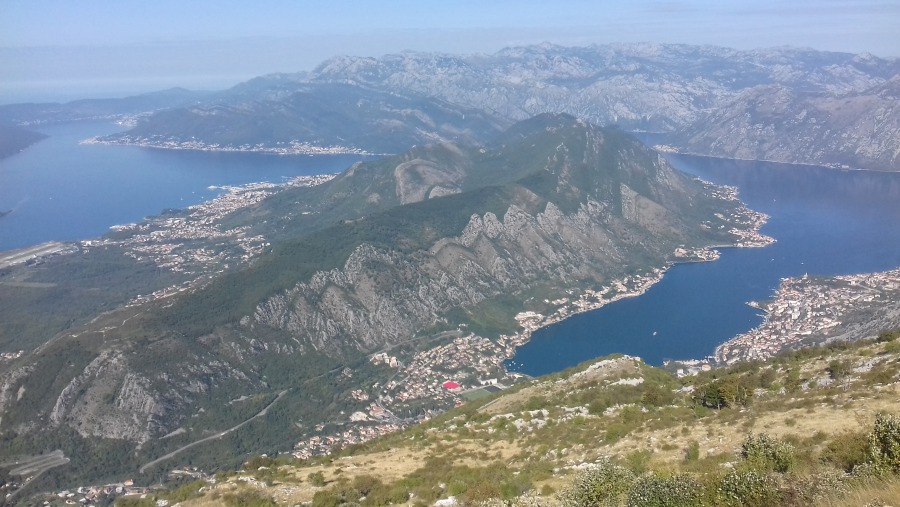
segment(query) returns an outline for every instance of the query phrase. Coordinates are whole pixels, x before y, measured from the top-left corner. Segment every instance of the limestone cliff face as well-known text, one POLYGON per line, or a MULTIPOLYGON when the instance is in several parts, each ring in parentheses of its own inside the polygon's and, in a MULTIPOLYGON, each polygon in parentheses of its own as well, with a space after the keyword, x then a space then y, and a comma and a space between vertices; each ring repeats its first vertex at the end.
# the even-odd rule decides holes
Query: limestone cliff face
POLYGON ((501 218, 490 212, 472 216, 460 236, 440 239, 427 250, 410 255, 365 244, 357 247, 342 269, 316 273, 312 279, 261 303, 254 314, 251 327, 259 325, 280 329, 322 351, 333 353, 349 345, 367 352, 412 337, 419 331, 433 325, 449 310, 456 307, 472 307, 499 294, 513 296, 539 285, 561 291, 568 287, 601 282, 619 271, 617 267, 638 250, 663 262, 667 253, 675 247, 678 235, 668 210, 623 185, 623 217, 618 217, 604 204, 591 200, 582 204, 576 213, 565 214, 551 201, 542 212, 532 215, 512 204, 501 218), (631 230, 627 238, 617 236, 613 230, 631 230))
POLYGON ((425 53, 406 53, 378 58, 339 56, 324 62, 305 78, 314 82, 355 83, 378 88, 437 96, 449 101, 496 112, 508 118, 521 119, 544 112, 566 112, 598 124, 618 124, 631 129, 666 131, 696 125, 706 111, 721 109, 745 90, 758 86, 779 86, 832 97, 842 97, 880 85, 900 71, 897 59, 885 60, 867 54, 857 55, 785 48, 776 48, 741 51, 721 47, 639 43, 569 47, 548 44, 507 48, 491 55, 456 55, 425 53))
POLYGON ((900 170, 900 74, 891 80, 865 91, 837 97, 799 94, 785 87, 762 86, 746 91, 725 107, 707 115, 694 125, 675 135, 674 144, 685 147, 685 151, 722 157, 824 165, 893 171, 900 170))
POLYGON ((134 355, 122 350, 109 349, 100 353, 73 378, 59 394, 47 418, 52 427, 68 426, 85 437, 99 437, 142 442, 159 437, 171 431, 183 418, 183 411, 220 384, 230 379, 245 383, 250 390, 254 385, 242 372, 219 359, 189 355, 167 364, 167 368, 148 372, 146 366, 135 362, 134 355))
POLYGON ((99 436, 143 442, 155 435, 159 420, 168 415, 165 405, 151 389, 149 379, 130 372, 125 358, 120 354, 108 350, 97 357, 76 377, 72 379, 59 395, 49 417, 50 423, 55 426, 76 422, 81 423, 71 425, 83 436, 99 436))

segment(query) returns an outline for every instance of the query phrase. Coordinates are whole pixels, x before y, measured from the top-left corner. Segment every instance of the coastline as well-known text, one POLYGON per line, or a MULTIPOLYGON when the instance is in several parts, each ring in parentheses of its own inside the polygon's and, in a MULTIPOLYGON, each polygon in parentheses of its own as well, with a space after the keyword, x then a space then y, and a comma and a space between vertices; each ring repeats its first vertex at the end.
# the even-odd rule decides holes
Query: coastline
POLYGON ((752 158, 730 157, 687 151, 674 146, 662 144, 656 144, 649 147, 658 152, 666 154, 681 155, 731 161, 760 162, 789 165, 792 165, 841 171, 851 171, 881 173, 893 174, 900 172, 900 169, 896 170, 878 169, 854 167, 843 165, 831 165, 820 163, 777 160, 761 158, 752 158))
MULTIPOLYGON (((521 312, 514 317, 523 330, 511 335, 501 335, 499 341, 504 347, 505 357, 499 359, 498 365, 505 374, 512 373, 503 364, 506 360, 515 356, 516 349, 529 341, 535 331, 562 321, 571 316, 599 309, 607 305, 623 299, 641 296, 655 284, 661 281, 668 270, 676 264, 686 264, 718 261, 720 255, 718 250, 725 248, 761 248, 776 243, 776 239, 759 232, 770 217, 765 214, 740 205, 739 211, 744 215, 744 229, 734 228, 728 231, 737 237, 735 243, 710 245, 690 251, 679 247, 673 253, 674 258, 661 267, 653 268, 647 273, 628 276, 621 279, 613 280, 599 291, 587 289, 570 301, 567 297, 549 303, 559 303, 555 311, 547 316, 531 311, 521 312), (614 288, 616 292, 610 298, 605 298, 614 288)), ((732 187, 724 187, 705 182, 710 185, 725 189, 733 199, 737 200, 737 190, 732 187)))
POLYGON ((839 340, 852 341, 874 336, 881 332, 900 326, 900 268, 885 271, 850 275, 783 278, 771 299, 766 301, 749 301, 747 305, 765 312, 762 324, 730 339, 716 347, 714 356, 719 364, 727 365, 746 360, 765 360, 783 351, 805 346, 821 344, 839 340))
POLYGON ((682 264, 713 262, 718 260, 717 248, 754 248, 767 246, 771 242, 764 244, 742 245, 742 244, 710 246, 708 251, 716 253, 715 257, 707 259, 695 259, 672 261, 662 267, 652 269, 649 273, 641 275, 635 275, 612 281, 611 285, 603 288, 599 291, 585 290, 576 298, 571 301, 562 302, 555 312, 547 316, 534 312, 527 311, 518 313, 515 317, 523 330, 511 335, 501 335, 500 340, 512 347, 511 352, 499 361, 499 366, 503 368, 505 373, 517 373, 508 371, 503 365, 504 361, 514 356, 516 349, 529 341, 534 332, 562 321, 572 316, 600 309, 609 304, 628 298, 639 297, 648 291, 652 286, 661 281, 668 270, 675 265, 682 264), (617 293, 608 299, 604 297, 612 287, 622 287, 628 289, 617 293))
POLYGON ((157 141, 141 138, 118 140, 110 140, 99 137, 93 137, 82 140, 79 144, 117 146, 132 146, 157 149, 233 153, 253 153, 273 155, 346 155, 379 156, 387 154, 369 152, 363 149, 340 146, 320 146, 298 141, 292 141, 286 146, 244 145, 238 146, 211 144, 200 141, 157 141))

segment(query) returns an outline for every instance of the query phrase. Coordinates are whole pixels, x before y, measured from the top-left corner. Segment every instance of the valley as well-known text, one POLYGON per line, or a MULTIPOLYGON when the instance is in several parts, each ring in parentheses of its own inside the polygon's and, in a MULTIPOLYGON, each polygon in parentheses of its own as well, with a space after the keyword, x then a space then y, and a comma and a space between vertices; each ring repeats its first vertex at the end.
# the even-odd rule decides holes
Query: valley
MULTIPOLYGON (((341 504, 521 502, 574 505, 579 482, 594 469, 630 477, 615 501, 622 504, 646 481, 682 478, 710 504, 721 504, 733 473, 756 474, 781 499, 820 494, 803 481, 830 482, 816 502, 875 484, 866 467, 882 466, 870 437, 897 407, 896 331, 900 324, 898 158, 897 59, 786 48, 742 51, 712 46, 621 44, 571 48, 544 43, 475 56, 410 52, 378 58, 337 56, 306 73, 264 75, 219 92, 176 90, 119 99, 0 106, 0 122, 77 136, 79 121, 117 121, 118 127, 95 125, 74 149, 50 136, 34 167, 87 156, 73 167, 85 174, 98 153, 112 153, 116 171, 127 172, 130 160, 153 161, 140 196, 169 186, 171 161, 224 178, 230 168, 258 170, 274 182, 202 183, 212 198, 162 210, 89 239, 57 240, 0 254, 0 491, 31 500, 206 505, 341 504), (745 455, 757 430, 797 450, 798 470, 759 469, 745 455), (34 460, 36 473, 9 464, 15 455, 34 460), (152 485, 201 478, 176 491, 152 485), (307 168, 326 159, 327 175, 307 168), (645 144, 623 129, 647 135, 645 144)), ((35 209, 30 195, 22 195, 0 227, 35 209)), ((61 193, 81 196, 81 189, 60 184, 61 193)))
MULTIPOLYGON (((264 431, 273 446, 335 431, 327 425, 316 431, 317 423, 335 421, 343 428, 349 415, 371 404, 350 395, 366 379, 385 381, 396 373, 387 365, 371 365, 367 355, 389 346, 402 363, 416 364, 415 356, 442 342, 422 347, 409 339, 458 329, 477 344, 470 359, 437 354, 418 371, 443 371, 448 378, 502 378, 502 360, 518 340, 510 309, 522 308, 517 292, 556 302, 579 279, 592 280, 600 303, 634 291, 646 279, 624 273, 613 262, 623 249, 643 252, 649 267, 665 265, 705 246, 746 241, 762 221, 729 194, 679 175, 638 143, 617 132, 598 129, 566 116, 543 116, 520 125, 494 153, 446 146, 422 149, 400 158, 361 164, 334 178, 307 179, 293 185, 244 189, 175 216, 160 217, 83 243, 79 254, 56 257, 11 277, 41 284, 72 271, 71 265, 102 257, 146 270, 156 288, 123 297, 128 301, 72 329, 60 329, 52 340, 3 366, 3 426, 18 433, 16 448, 29 449, 29 421, 44 420, 59 430, 59 445, 67 450, 70 427, 87 441, 99 439, 117 447, 141 444, 138 461, 162 454, 228 428, 220 424, 241 414, 224 415, 222 401, 248 396, 246 415, 268 398, 257 393, 289 389, 312 378, 337 405, 320 400, 303 408, 289 399, 272 407, 282 424, 264 431), (280 241, 271 231, 288 227, 309 240, 280 241), (349 186, 368 189, 357 201, 336 200, 349 186), (30 371, 60 371, 56 379, 39 379, 30 371), (508 157, 541 162, 537 167, 506 162, 508 157), (603 150, 622 150, 633 154, 617 163, 614 155, 603 150), (264 247, 255 253, 240 244, 248 239, 264 247), (191 423, 200 396, 205 416, 191 423), (283 432, 299 417, 306 429, 283 432), (434 185, 457 190, 435 197, 434 185), (633 224, 624 237, 613 234, 627 223, 633 224), (401 203, 396 212, 389 206, 391 194, 401 203), (498 354, 481 367, 477 358, 498 354), (343 362, 350 376, 333 369, 343 362), (592 166, 609 177, 583 171, 592 166), (176 437, 158 439, 183 427, 176 437), (79 356, 66 354, 77 343, 79 356), (415 187, 427 175, 425 190, 415 187), (684 217, 667 210, 685 209, 684 217)), ((393 412, 434 414, 458 403, 455 393, 433 399, 435 377, 408 376, 406 382, 365 394, 393 412)), ((28 288, 2 285, 11 295, 28 288)), ((306 397, 312 392, 306 389, 288 395, 306 397)), ((226 438, 202 452, 229 444, 226 438)), ((558 312, 560 319, 579 306, 558 312)), ((20 322, 30 318, 16 309, 20 322)))

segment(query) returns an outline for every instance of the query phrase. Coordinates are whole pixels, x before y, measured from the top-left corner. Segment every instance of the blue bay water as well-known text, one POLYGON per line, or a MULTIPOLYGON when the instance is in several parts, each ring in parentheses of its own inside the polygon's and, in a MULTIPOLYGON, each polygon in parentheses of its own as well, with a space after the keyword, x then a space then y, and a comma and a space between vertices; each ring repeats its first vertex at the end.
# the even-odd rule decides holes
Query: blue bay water
POLYGON ((859 171, 842 171, 818 167, 673 155, 668 160, 678 169, 716 183, 738 186, 741 199, 749 206, 772 216, 761 231, 776 238, 778 242, 766 248, 722 249, 722 257, 715 262, 675 265, 660 282, 639 297, 622 300, 597 310, 580 314, 537 331, 508 364, 510 369, 536 376, 556 372, 587 360, 612 353, 634 354, 655 365, 667 359, 701 358, 712 353, 718 344, 761 323, 759 311, 746 305, 749 301, 770 299, 783 277, 809 275, 839 275, 887 270, 900 266, 900 174, 859 171))
POLYGON ((0 161, 0 212, 13 211, 0 218, 0 251, 23 247, 53 240, 76 240, 101 236, 113 225, 136 222, 170 208, 183 208, 211 199, 223 191, 207 187, 233 185, 264 181, 279 183, 290 177, 339 172, 361 158, 353 155, 305 156, 285 156, 250 153, 219 153, 192 151, 174 151, 125 146, 81 145, 80 140, 121 130, 119 126, 102 123, 73 123, 35 129, 51 136, 15 155, 0 161))

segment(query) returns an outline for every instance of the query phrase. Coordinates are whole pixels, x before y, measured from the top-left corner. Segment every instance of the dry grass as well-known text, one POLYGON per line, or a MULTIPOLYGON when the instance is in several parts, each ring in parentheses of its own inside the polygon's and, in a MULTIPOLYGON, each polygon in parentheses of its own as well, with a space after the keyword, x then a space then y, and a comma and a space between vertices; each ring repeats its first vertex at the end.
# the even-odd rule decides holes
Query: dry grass
POLYGON ((634 376, 641 376, 641 370, 637 363, 631 358, 623 357, 615 360, 611 360, 602 368, 589 369, 562 380, 545 380, 523 388, 516 392, 507 394, 482 407, 479 411, 494 415, 507 413, 522 410, 531 397, 544 397, 552 401, 558 396, 591 385, 609 378, 633 375, 634 376))
MULTIPOLYGON (((452 445, 438 443, 419 448, 398 447, 390 450, 339 458, 330 463, 303 467, 289 466, 291 480, 270 485, 231 479, 225 483, 214 486, 214 491, 222 495, 245 488, 258 489, 281 505, 293 505, 311 501, 317 491, 328 488, 333 483, 342 479, 350 481, 359 476, 367 475, 378 478, 385 483, 391 483, 410 475, 418 469, 424 467, 429 457, 444 455, 458 457, 452 461, 458 465, 465 465, 475 468, 494 463, 507 463, 523 450, 517 442, 501 441, 486 442, 454 440, 452 445), (326 481, 325 487, 315 487, 308 483, 307 475, 322 471, 326 481)), ((204 507, 221 505, 221 500, 213 500, 208 496, 182 503, 186 507, 204 507)), ((238 477, 249 475, 242 473, 238 477)), ((555 488, 559 484, 550 484, 555 488)))
MULTIPOLYGON (((415 438, 393 437, 385 443, 394 448, 338 458, 329 463, 289 468, 289 478, 282 484, 268 485, 231 479, 214 487, 221 494, 244 488, 257 488, 283 506, 310 502, 319 488, 310 486, 307 475, 322 471, 326 480, 326 488, 340 480, 351 481, 359 476, 370 475, 388 484, 409 476, 426 465, 430 458, 439 458, 460 466, 479 468, 497 464, 521 470, 540 448, 558 451, 561 443, 569 450, 558 458, 542 457, 565 470, 565 464, 594 460, 604 455, 626 460, 638 452, 649 453, 651 469, 678 471, 685 465, 685 451, 693 440, 699 443, 701 464, 687 465, 688 470, 717 470, 723 461, 737 461, 737 453, 749 433, 766 433, 777 438, 803 443, 807 459, 815 459, 825 444, 841 433, 869 431, 878 412, 900 413, 900 384, 870 386, 856 377, 841 388, 822 387, 818 381, 811 390, 794 394, 764 394, 748 408, 699 411, 690 407, 651 409, 633 429, 613 444, 605 444, 603 436, 608 425, 619 420, 619 415, 580 418, 577 426, 561 426, 576 423, 563 421, 542 433, 501 433, 488 435, 486 423, 478 429, 459 432, 452 423, 420 432, 415 438), (810 439, 819 433, 823 438, 810 439)), ((531 399, 541 396, 551 409, 569 394, 585 388, 601 388, 613 379, 641 376, 641 367, 629 359, 609 362, 605 367, 586 371, 564 380, 543 380, 506 395, 478 410, 487 415, 513 414, 524 410, 531 399)), ((846 496, 825 499, 815 505, 822 507, 880 505, 900 507, 900 481, 900 477, 862 484, 846 496)), ((811 359, 802 364, 803 378, 825 379, 828 360, 811 359)), ((571 479, 563 472, 544 479, 534 485, 538 490, 545 484, 558 491, 566 486, 571 479)), ((878 344, 865 354, 852 350, 839 355, 855 362, 866 361, 880 351, 878 344)), ((220 504, 209 496, 184 503, 185 507, 204 507, 220 504)))
POLYGON ((877 392, 868 393, 869 397, 855 399, 851 410, 828 404, 817 404, 809 408, 800 408, 781 411, 770 411, 763 407, 745 409, 737 424, 726 422, 717 414, 695 421, 685 433, 679 428, 668 428, 630 433, 611 446, 599 449, 602 453, 622 456, 634 451, 651 450, 654 463, 671 463, 683 460, 685 450, 691 441, 696 441, 700 444, 701 456, 736 453, 748 433, 767 433, 778 438, 791 436, 808 437, 820 432, 832 436, 848 431, 867 431, 872 425, 878 412, 900 413, 900 385, 895 384, 877 392), (753 425, 744 425, 749 420, 753 421, 753 425))
POLYGON ((900 507, 900 477, 890 477, 885 479, 873 479, 861 486, 855 488, 847 494, 828 498, 816 503, 813 507, 900 507))

